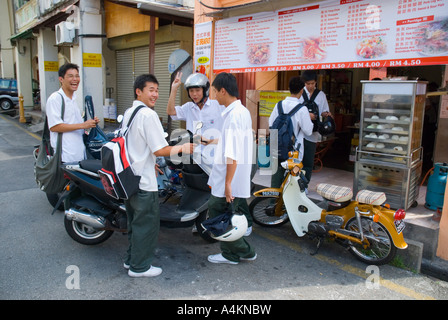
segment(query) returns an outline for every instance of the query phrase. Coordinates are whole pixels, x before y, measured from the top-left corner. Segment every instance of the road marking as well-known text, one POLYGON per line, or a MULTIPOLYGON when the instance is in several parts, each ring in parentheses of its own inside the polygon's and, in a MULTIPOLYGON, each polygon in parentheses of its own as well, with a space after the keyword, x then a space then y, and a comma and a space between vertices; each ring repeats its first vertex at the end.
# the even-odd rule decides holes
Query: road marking
MULTIPOLYGON (((418 300, 437 300, 433 297, 421 294, 409 288, 402 286, 380 277, 380 285, 391 290, 412 298, 418 300)), ((333 265, 342 270, 346 272, 360 277, 364 279, 367 279, 369 275, 363 270, 352 266, 347 264, 344 264, 337 260, 324 256, 320 254, 315 254, 317 255, 311 256, 321 261, 333 265)), ((258 229, 254 229, 254 233, 262 237, 287 247, 299 253, 303 253, 303 249, 297 244, 276 236, 265 231, 258 229)))
POLYGON ((18 128, 25 132, 31 136, 37 139, 37 140, 41 140, 41 137, 33 133, 28 131, 18 124, 6 118, 2 115, 0 115, 0 119, 1 118, 17 127, 18 128))

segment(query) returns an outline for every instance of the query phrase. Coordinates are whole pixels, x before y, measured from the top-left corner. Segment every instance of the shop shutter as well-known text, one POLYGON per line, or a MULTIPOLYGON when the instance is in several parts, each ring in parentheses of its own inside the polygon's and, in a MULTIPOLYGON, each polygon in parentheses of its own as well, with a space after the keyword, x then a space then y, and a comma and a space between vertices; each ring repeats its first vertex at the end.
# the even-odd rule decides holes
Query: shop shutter
MULTIPOLYGON (((133 86, 136 76, 149 72, 149 48, 146 46, 116 51, 117 75, 117 108, 118 114, 124 114, 125 110, 131 106, 134 99, 133 86)), ((169 57, 173 51, 179 48, 180 42, 171 42, 173 43, 160 44, 156 45, 155 52, 154 74, 157 78, 159 82, 159 97, 156 103, 155 110, 161 119, 165 129, 168 119, 166 111, 170 89, 170 75, 168 69, 168 61, 169 57)), ((176 105, 180 105, 180 89, 176 98, 176 105)), ((172 129, 179 127, 179 121, 173 121, 172 129)))
MULTIPOLYGON (((156 103, 155 109, 162 121, 164 128, 167 129, 168 117, 167 118, 166 108, 168 101, 170 90, 171 75, 168 70, 168 61, 170 56, 172 52, 180 48, 180 42, 172 42, 170 43, 165 43, 156 45, 155 52, 154 73, 157 78, 159 82, 159 97, 156 103)), ((180 98, 180 94, 183 89, 182 85, 178 91, 176 99, 176 105, 179 105, 181 103, 180 98)), ((172 129, 180 128, 180 121, 172 121, 172 129)))
POLYGON ((117 50, 116 53, 117 82, 116 100, 117 106, 117 114, 124 114, 125 110, 131 106, 134 99, 133 90, 133 84, 134 80, 133 73, 133 53, 134 49, 126 49, 124 50, 117 50))

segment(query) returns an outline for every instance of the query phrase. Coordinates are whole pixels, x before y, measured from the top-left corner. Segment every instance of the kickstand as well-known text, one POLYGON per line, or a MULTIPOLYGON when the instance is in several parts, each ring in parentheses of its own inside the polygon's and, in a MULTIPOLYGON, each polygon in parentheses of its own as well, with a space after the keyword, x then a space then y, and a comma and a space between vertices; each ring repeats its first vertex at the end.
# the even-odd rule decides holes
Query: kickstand
POLYGON ((309 254, 313 256, 317 254, 320 248, 322 243, 322 239, 321 237, 317 237, 317 241, 318 241, 316 246, 316 250, 313 252, 309 254))

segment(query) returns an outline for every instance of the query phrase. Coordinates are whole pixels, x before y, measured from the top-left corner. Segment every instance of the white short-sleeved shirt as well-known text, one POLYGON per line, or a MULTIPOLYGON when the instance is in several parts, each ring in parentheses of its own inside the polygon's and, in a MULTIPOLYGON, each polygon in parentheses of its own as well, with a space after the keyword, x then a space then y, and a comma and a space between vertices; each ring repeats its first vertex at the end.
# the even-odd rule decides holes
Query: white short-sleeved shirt
POLYGON ((176 106, 176 115, 170 117, 174 120, 182 120, 186 121, 186 129, 195 134, 200 134, 209 139, 216 138, 219 136, 223 124, 223 120, 221 114, 225 110, 225 106, 220 105, 216 100, 208 99, 201 110, 195 103, 190 101, 181 106, 176 106), (195 127, 197 122, 202 122, 203 126, 200 132, 195 132, 195 127))
MULTIPOLYGON (((325 93, 322 91, 320 91, 314 100, 317 105, 319 109, 319 116, 324 112, 330 112, 329 107, 327 99, 325 93)), ((313 133, 309 135, 305 135, 304 138, 305 139, 312 142, 316 142, 320 141, 321 137, 320 133, 316 131, 314 132, 313 133)), ((305 86, 304 91, 310 99, 310 94, 306 88, 305 86)), ((303 103, 304 101, 303 97, 300 97, 299 101, 301 102, 299 103, 303 103)))
MULTIPOLYGON (((165 139, 164 132, 157 113, 148 107, 139 110, 127 134, 127 148, 131 165, 135 173, 141 177, 139 188, 146 191, 157 191, 158 187, 155 169, 156 157, 153 153, 169 145, 165 139)), ((135 109, 141 105, 145 105, 142 101, 134 100, 132 107, 125 111, 123 121, 123 125, 127 125, 130 117, 135 109)))
MULTIPOLYGON (((79 108, 76 102, 76 96, 74 92, 72 99, 66 96, 62 88, 51 94, 47 101, 46 108, 46 112, 49 130, 56 125, 64 123, 69 124, 83 123, 84 121, 79 108), (60 93, 64 98, 65 104, 64 121, 61 117, 62 99, 60 93)), ((86 151, 83 139, 84 130, 82 129, 62 133, 62 162, 74 162, 82 160, 86 158, 86 151)), ((58 132, 50 132, 50 136, 51 146, 55 149, 57 145, 58 132)))
MULTIPOLYGON (((299 152, 299 160, 301 161, 303 157, 304 149, 303 144, 303 140, 304 136, 312 134, 313 125, 307 108, 304 106, 295 113, 291 119, 293 126, 294 130, 294 134, 296 138, 296 147, 298 142, 300 143, 299 152)), ((283 112, 288 113, 296 106, 300 103, 298 98, 294 97, 287 97, 282 103, 283 112)), ((270 116, 269 121, 270 128, 279 114, 278 109, 278 104, 276 104, 270 116)), ((302 102, 303 104, 303 97, 302 102)))
POLYGON ((225 179, 227 170, 226 157, 237 161, 237 168, 231 184, 232 190, 232 196, 240 198, 248 198, 251 196, 250 192, 253 145, 253 141, 252 122, 250 112, 242 105, 239 99, 228 106, 222 114, 224 120, 221 136, 216 147, 213 167, 209 179, 208 183, 211 187, 211 194, 217 197, 225 197, 225 179))

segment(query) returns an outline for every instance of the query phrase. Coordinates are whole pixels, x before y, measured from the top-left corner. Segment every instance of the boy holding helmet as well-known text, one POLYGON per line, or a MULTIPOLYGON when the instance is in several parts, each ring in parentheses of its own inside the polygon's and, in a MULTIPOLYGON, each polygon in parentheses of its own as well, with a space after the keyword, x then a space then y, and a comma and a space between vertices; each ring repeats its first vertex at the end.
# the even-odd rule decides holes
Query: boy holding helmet
MULTIPOLYGON (((216 77, 212 85, 217 101, 224 106, 222 135, 217 142, 216 153, 212 170, 208 183, 211 188, 211 194, 208 205, 210 218, 215 217, 226 211, 231 202, 236 211, 242 213, 246 216, 250 215, 246 199, 251 196, 250 191, 253 143, 252 122, 250 112, 244 107, 238 97, 238 89, 235 77, 228 73, 220 73, 216 77)), ((223 239, 221 243, 221 253, 209 256, 208 261, 214 263, 238 264, 239 261, 251 261, 256 259, 256 254, 253 248, 244 238, 242 234, 227 240, 223 239)), ((247 227, 247 223, 242 224, 241 228, 247 227)), ((243 216, 239 216, 244 220, 243 216)))

